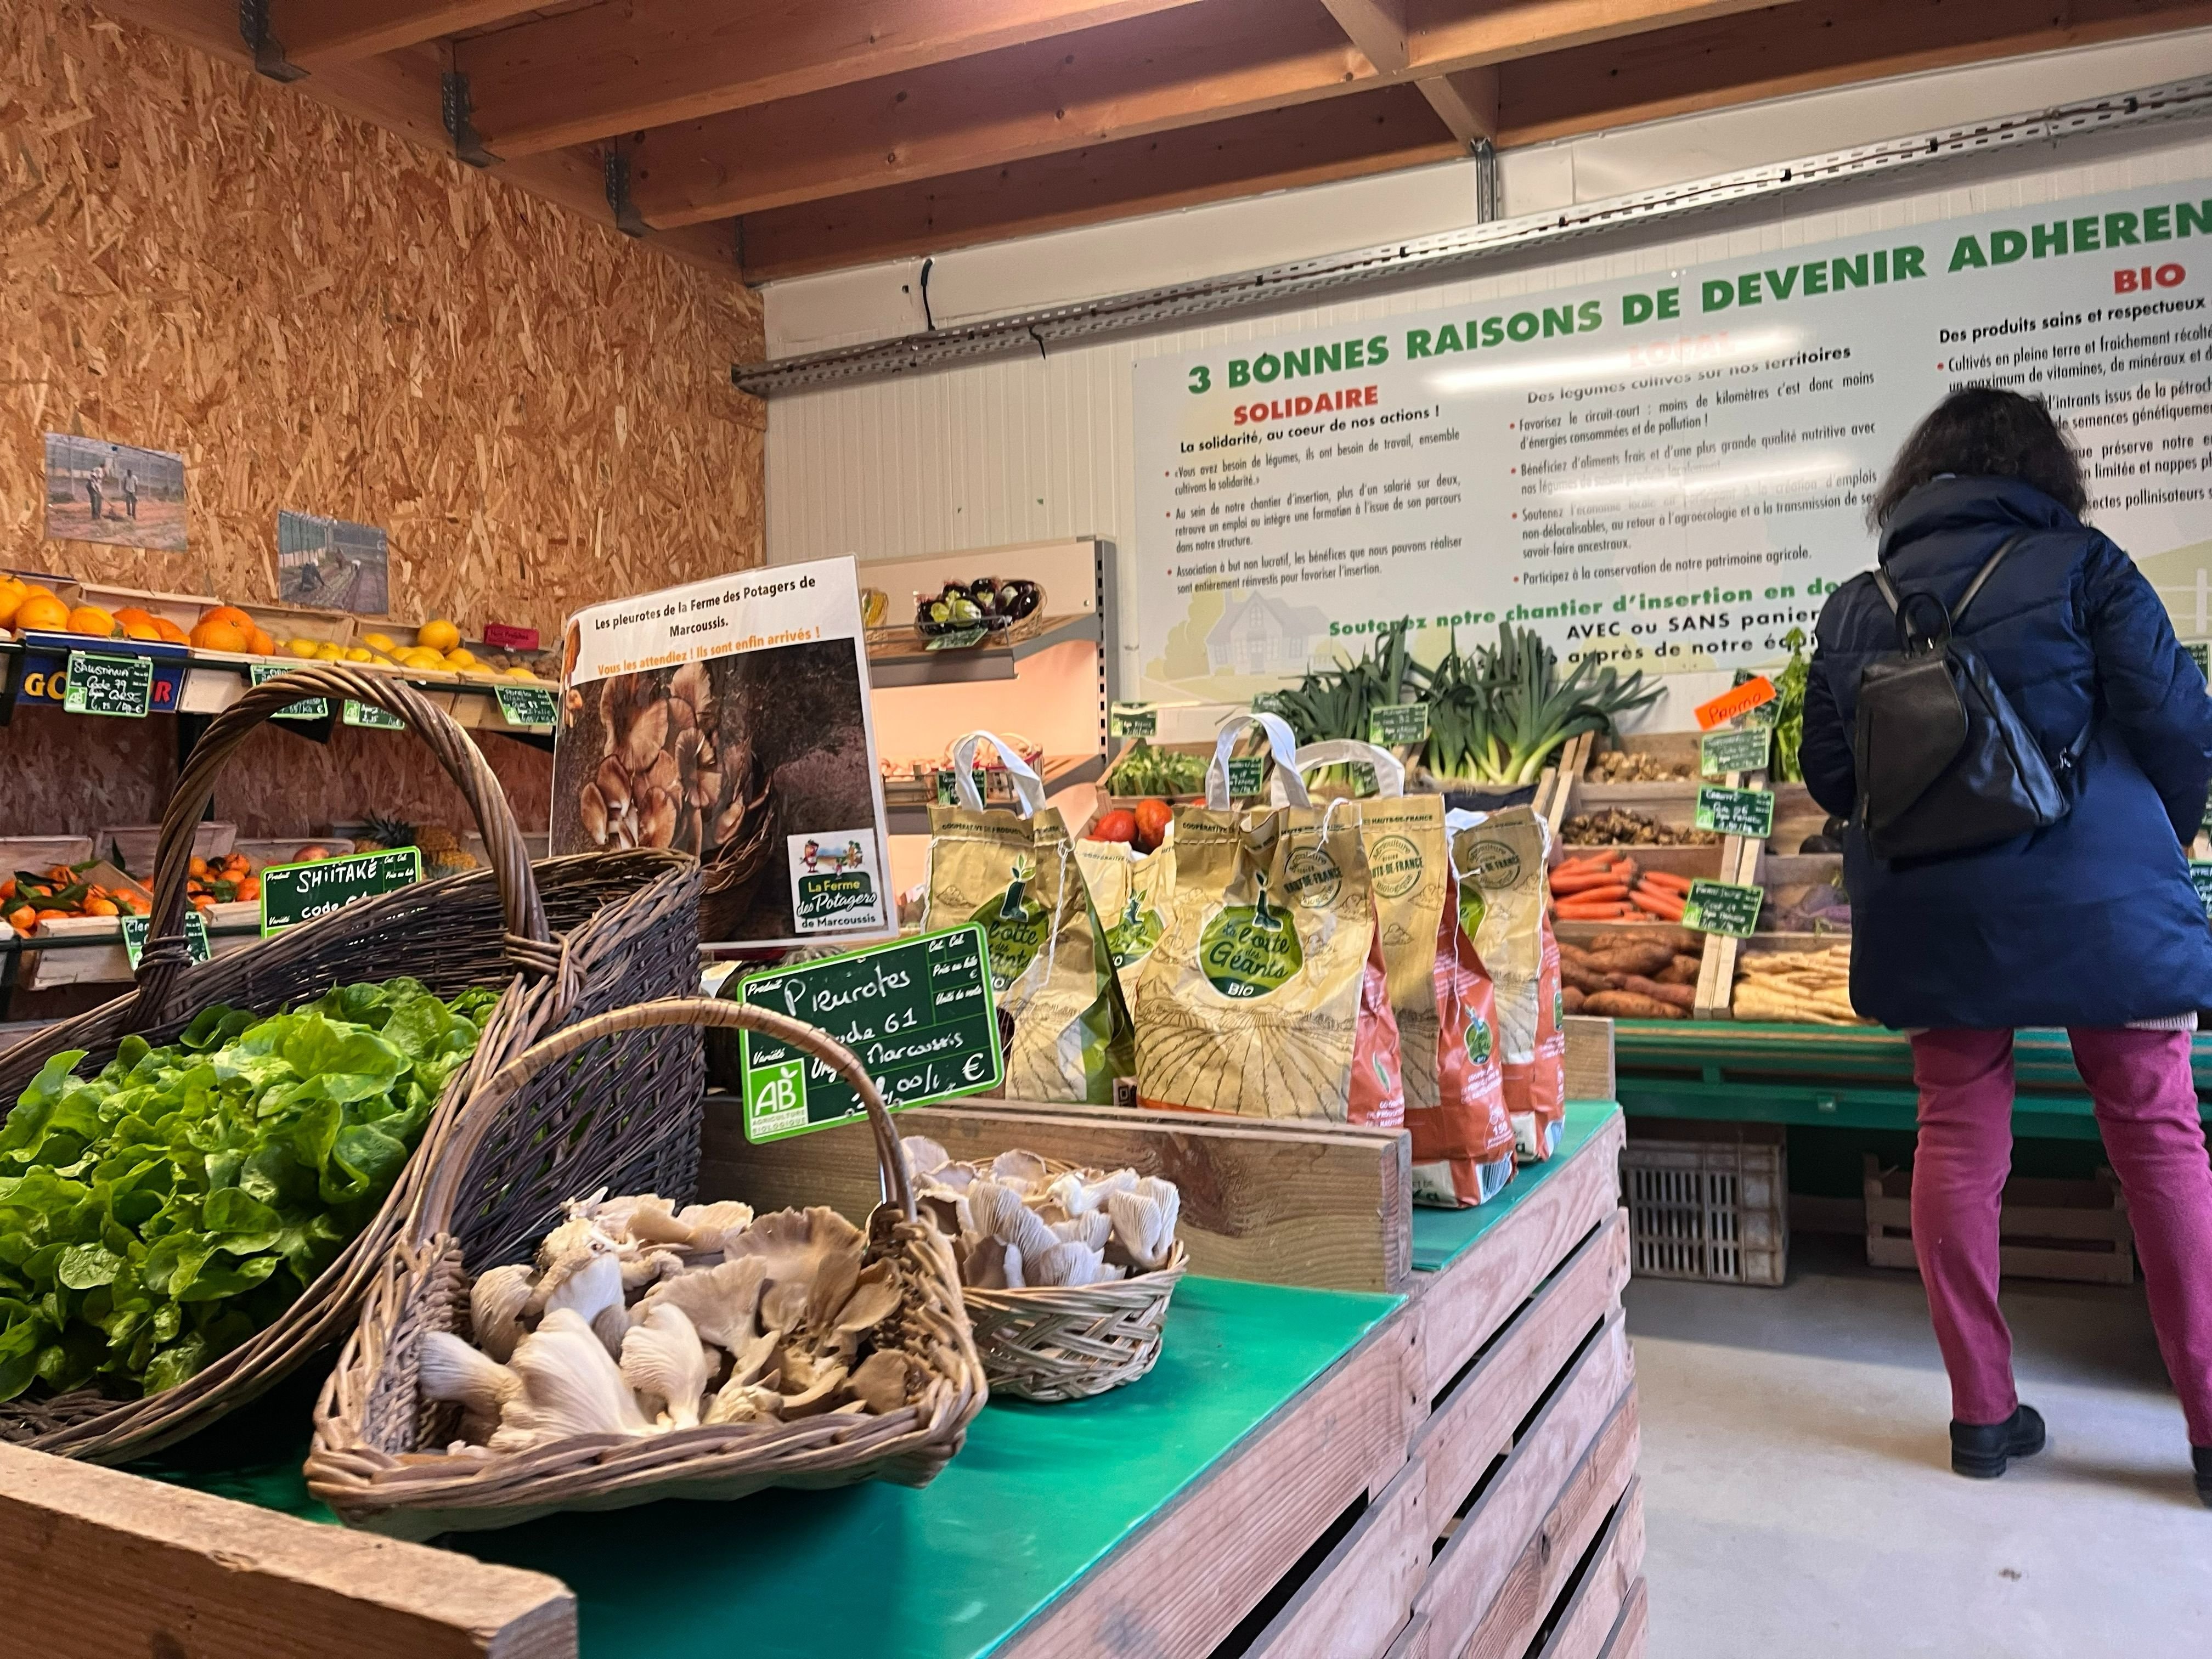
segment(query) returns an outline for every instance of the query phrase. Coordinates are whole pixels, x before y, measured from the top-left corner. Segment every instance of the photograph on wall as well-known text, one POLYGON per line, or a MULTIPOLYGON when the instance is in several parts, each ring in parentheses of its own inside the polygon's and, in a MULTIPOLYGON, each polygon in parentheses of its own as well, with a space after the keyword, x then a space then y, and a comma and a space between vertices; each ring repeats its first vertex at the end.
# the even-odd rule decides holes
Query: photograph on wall
POLYGON ((551 830, 554 854, 661 846, 697 854, 705 869, 702 937, 709 944, 776 945, 881 937, 893 931, 882 794, 870 708, 854 562, 848 558, 747 571, 590 608, 572 617, 564 629, 562 707, 556 737, 551 830))
POLYGON ((277 516, 278 581, 281 603, 380 616, 389 611, 388 545, 383 528, 307 514, 280 510, 277 516))
POLYGON ((45 534, 47 538, 107 544, 149 550, 183 551, 187 548, 185 463, 181 455, 62 434, 44 434, 46 481, 45 534))

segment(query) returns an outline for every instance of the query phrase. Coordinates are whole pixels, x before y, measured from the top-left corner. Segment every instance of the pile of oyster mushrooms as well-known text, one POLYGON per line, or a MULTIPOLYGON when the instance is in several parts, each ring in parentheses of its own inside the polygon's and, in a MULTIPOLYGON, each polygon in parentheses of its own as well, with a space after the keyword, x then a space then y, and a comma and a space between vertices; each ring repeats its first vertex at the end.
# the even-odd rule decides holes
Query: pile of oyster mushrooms
POLYGON ((659 672, 615 676, 602 684, 599 696, 603 759, 577 794, 580 822, 595 846, 676 848, 703 857, 737 838, 753 817, 767 809, 767 788, 751 745, 741 733, 721 732, 718 702, 707 665, 693 661, 665 675, 659 672))
POLYGON ((755 1216, 735 1201, 677 1207, 655 1194, 608 1199, 603 1193, 567 1206, 568 1218, 544 1238, 532 1263, 494 1267, 476 1279, 469 1299, 474 1344, 447 1332, 424 1337, 418 1369, 421 1396, 462 1407, 454 1454, 519 1452, 582 1436, 646 1436, 708 1424, 781 1423, 826 1413, 887 1413, 903 1407, 921 1380, 907 1354, 893 1344, 902 1298, 890 1261, 863 1265, 863 1233, 827 1207, 755 1216))
POLYGON ((902 1144, 920 1201, 952 1241, 963 1285, 981 1290, 1083 1286, 1164 1268, 1173 1254, 1181 1198, 1173 1182, 1124 1169, 1109 1172, 1083 1168, 1054 1175, 1042 1158, 1024 1150, 1007 1151, 985 1164, 957 1162, 939 1145, 923 1137, 908 1137, 902 1144))

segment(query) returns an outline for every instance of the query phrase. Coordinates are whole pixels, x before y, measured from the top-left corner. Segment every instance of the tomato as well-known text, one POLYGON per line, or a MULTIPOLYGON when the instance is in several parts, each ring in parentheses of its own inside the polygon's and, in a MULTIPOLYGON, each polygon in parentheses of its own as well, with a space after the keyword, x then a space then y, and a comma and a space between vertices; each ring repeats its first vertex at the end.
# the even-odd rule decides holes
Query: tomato
POLYGON ((1173 821, 1173 811, 1164 800, 1151 799, 1140 802, 1134 810, 1136 843, 1140 851, 1150 853, 1160 846, 1166 837, 1173 821))
POLYGON ((1114 809, 1102 815, 1092 827, 1086 839, 1130 844, 1136 839, 1138 830, 1137 817, 1127 809, 1114 809))

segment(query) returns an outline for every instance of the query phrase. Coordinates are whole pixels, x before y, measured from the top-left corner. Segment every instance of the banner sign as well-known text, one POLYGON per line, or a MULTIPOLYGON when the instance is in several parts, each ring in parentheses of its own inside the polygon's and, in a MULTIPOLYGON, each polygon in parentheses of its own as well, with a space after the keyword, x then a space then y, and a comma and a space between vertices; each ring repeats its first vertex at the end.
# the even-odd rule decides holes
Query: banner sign
POLYGON ((2212 192, 2182 182, 1910 225, 1825 245, 1790 246, 1603 283, 1491 297, 1420 313, 1139 360, 1133 401, 1141 674, 1130 696, 1233 702, 1364 649, 1376 631, 1407 621, 1420 658, 1494 639, 1500 621, 1534 626, 1566 662, 1592 655, 1670 674, 1778 664, 1790 628, 1811 629, 1829 592, 1872 562, 1868 497, 1911 426, 1954 386, 1990 382, 2047 397, 2085 453, 2094 521, 2136 556, 2188 639, 2212 636, 2212 532, 2207 530, 2206 422, 2212 417, 2212 192))

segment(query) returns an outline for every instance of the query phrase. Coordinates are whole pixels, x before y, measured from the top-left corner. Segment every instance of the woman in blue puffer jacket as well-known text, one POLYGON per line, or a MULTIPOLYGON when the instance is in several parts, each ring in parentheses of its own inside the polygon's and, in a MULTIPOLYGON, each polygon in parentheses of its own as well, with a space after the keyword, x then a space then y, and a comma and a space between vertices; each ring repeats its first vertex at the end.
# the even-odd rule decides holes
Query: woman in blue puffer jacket
POLYGON ((2130 1208, 2160 1346, 2184 1407, 2200 1497, 2212 1505, 2212 1177, 2189 1060, 2197 1010, 2212 1006, 2212 930, 2190 880, 2185 847, 2197 835, 2212 778, 2212 699, 2150 584, 2114 543, 2081 521, 2087 497, 2078 458, 2041 400, 1986 386, 1951 393, 1907 439, 1872 505, 1881 565, 1900 597, 1929 592, 1952 608, 1992 554, 2008 550, 1955 628, 1958 639, 1980 658, 2055 766, 2078 744, 2070 812, 2046 829, 1960 855, 1890 861, 1872 854, 1860 827, 1851 739, 1862 670, 1898 646, 1897 623, 1869 572, 1844 583, 1824 607, 1806 692, 1802 762, 1810 793, 1832 813, 1852 817, 1844 841, 1853 919, 1852 997, 1861 1013, 1911 1033, 1920 1126, 1912 1192, 1913 1239, 1954 1395, 1953 1465, 1961 1474, 1989 1477, 2044 1445, 2043 1421, 2014 1392, 2008 1333, 1997 1305, 2000 1194, 2010 1166, 2014 1027, 2064 1025, 2130 1208))

